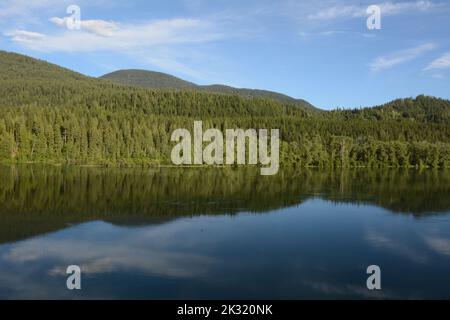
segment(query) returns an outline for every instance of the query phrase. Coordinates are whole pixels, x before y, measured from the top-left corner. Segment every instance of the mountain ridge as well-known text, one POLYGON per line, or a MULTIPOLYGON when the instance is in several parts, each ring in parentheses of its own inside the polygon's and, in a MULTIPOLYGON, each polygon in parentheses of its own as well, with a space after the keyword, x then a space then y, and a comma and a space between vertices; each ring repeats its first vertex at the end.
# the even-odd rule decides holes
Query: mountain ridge
POLYGON ((166 73, 140 69, 122 69, 103 75, 98 78, 105 79, 121 85, 136 86, 144 88, 161 89, 186 89, 202 91, 219 94, 236 95, 247 98, 265 98, 275 100, 284 103, 291 104, 311 110, 318 111, 320 109, 303 99, 297 99, 284 94, 268 90, 244 88, 238 88, 221 84, 201 85, 196 84, 166 73))
POLYGON ((191 128, 194 121, 201 119, 206 128, 242 128, 277 128, 280 133, 280 161, 284 166, 330 168, 370 167, 439 168, 450 167, 450 101, 426 96, 396 100, 378 107, 314 112, 292 104, 263 98, 250 99, 237 95, 211 93, 204 90, 150 89, 116 84, 108 80, 89 77, 41 60, 0 51, 0 163, 40 163, 118 166, 138 165, 147 166, 169 165, 173 144, 171 137, 176 128, 191 128))
MULTIPOLYGON (((122 77, 124 71, 129 71, 133 74, 141 73, 145 76, 152 74, 161 77, 164 81, 159 81, 150 88, 135 82, 134 85, 117 83, 104 76, 100 77, 91 77, 64 67, 39 59, 17 53, 0 50, 0 81, 8 83, 12 80, 24 82, 35 81, 53 82, 57 81, 61 84, 68 82, 84 86, 93 86, 108 87, 112 85, 120 87, 130 86, 139 89, 169 89, 175 84, 178 89, 187 90, 195 90, 206 93, 233 95, 248 98, 268 98, 285 105, 295 106, 292 101, 304 101, 271 91, 252 89, 242 89, 219 85, 210 85, 200 86, 176 77, 160 72, 133 69, 121 70, 107 74, 122 77), (269 94, 276 94, 278 99, 271 98, 269 94)), ((299 108, 313 113, 332 116, 337 115, 344 119, 352 119, 357 118, 369 120, 392 120, 409 119, 424 122, 432 122, 445 123, 450 121, 450 100, 432 96, 420 95, 415 97, 398 98, 380 105, 355 108, 349 108, 328 110, 307 107, 299 108)), ((148 81, 148 77, 143 80, 148 81)), ((300 102, 297 106, 302 106, 300 102)))

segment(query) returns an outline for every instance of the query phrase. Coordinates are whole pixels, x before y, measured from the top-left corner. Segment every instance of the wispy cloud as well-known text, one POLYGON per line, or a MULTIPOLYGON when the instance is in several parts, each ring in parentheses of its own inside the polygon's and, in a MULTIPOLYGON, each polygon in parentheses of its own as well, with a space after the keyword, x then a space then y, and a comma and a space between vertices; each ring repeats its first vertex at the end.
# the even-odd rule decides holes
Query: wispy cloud
MULTIPOLYGON (((98 20, 80 20, 80 27, 84 30, 102 36, 114 36, 115 32, 119 30, 118 24, 112 21, 98 20)), ((53 23, 58 26, 66 28, 68 27, 71 20, 71 18, 67 17, 61 18, 57 17, 53 17, 49 20, 53 23)))
POLYGON ((324 9, 312 14, 308 15, 308 19, 313 20, 329 20, 338 18, 343 17, 356 17, 365 15, 365 10, 358 6, 351 5, 347 6, 335 6, 324 9))
POLYGON ((4 35, 10 36, 12 40, 13 41, 17 43, 28 44, 32 45, 33 43, 41 41, 45 39, 45 35, 40 33, 27 31, 25 30, 16 30, 16 31, 8 33, 8 32, 4 35))
POLYGON ((415 263, 424 264, 428 262, 428 257, 424 253, 413 248, 404 243, 399 242, 388 236, 377 232, 369 230, 366 234, 366 239, 369 244, 373 247, 377 248, 381 248, 388 251, 392 253, 406 258, 415 263))
MULTIPOLYGON (((308 19, 313 20, 331 20, 341 18, 354 18, 367 16, 366 10, 368 6, 354 5, 348 5, 341 4, 328 7, 308 15, 308 19)), ((420 0, 422 1, 408 2, 385 2, 377 4, 380 8, 382 14, 387 15, 407 14, 414 12, 425 12, 436 7, 437 5, 430 1, 420 0)))
MULTIPOLYGON (((242 37, 245 32, 245 27, 240 28, 227 16, 218 14, 195 16, 185 16, 162 19, 142 20, 119 20, 115 21, 104 19, 83 19, 83 6, 79 29, 71 30, 70 25, 73 21, 71 17, 56 16, 52 8, 56 0, 38 0, 32 7, 39 9, 40 17, 46 16, 51 17, 40 21, 39 28, 31 28, 27 20, 23 23, 14 23, 11 16, 4 21, 9 21, 8 26, 2 33, 14 44, 30 50, 46 53, 53 53, 102 54, 106 52, 139 62, 144 67, 161 69, 167 72, 183 74, 199 80, 205 80, 208 76, 208 70, 196 70, 196 61, 200 61, 197 56, 202 55, 202 45, 234 37, 242 37), (229 26, 234 25, 234 29, 229 26)), ((26 1, 21 0, 17 2, 5 0, 8 3, 0 4, 0 8, 7 9, 8 15, 24 10, 32 15, 29 9, 26 9, 26 1)), ((87 6, 88 0, 79 0, 87 6)), ((60 10, 64 7, 64 3, 57 6, 60 10)), ((240 27, 244 24, 240 21, 240 27)))
POLYGON ((384 56, 377 57, 374 61, 369 64, 370 69, 373 71, 379 71, 391 68, 404 63, 408 62, 417 58, 423 54, 430 51, 435 49, 437 46, 433 43, 428 43, 411 48, 395 52, 391 54, 384 56))
MULTIPOLYGON (((176 221, 165 225, 164 229, 159 226, 149 226, 137 228, 134 232, 125 232, 123 227, 114 226, 103 222, 91 222, 75 227, 83 229, 83 239, 77 239, 72 236, 69 231, 65 230, 19 242, 11 247, 0 246, 0 281, 3 292, 7 291, 10 298, 71 298, 67 294, 68 290, 55 290, 53 280, 65 282, 67 266, 76 262, 87 277, 102 275, 109 273, 138 272, 149 276, 176 279, 191 279, 208 277, 221 262, 214 257, 204 254, 199 254, 195 249, 198 244, 192 242, 192 247, 187 246, 182 250, 178 249, 174 240, 181 233, 191 232, 191 222, 176 221), (100 240, 109 235, 118 241, 108 242, 100 240)), ((114 297, 114 293, 109 290, 104 291, 100 286, 97 293, 93 292, 94 298, 97 294, 104 298, 114 297)))
POLYGON ((193 19, 179 18, 154 20, 136 24, 126 24, 102 20, 82 20, 80 30, 69 30, 67 26, 68 18, 53 17, 49 21, 62 28, 55 32, 46 34, 19 29, 4 33, 12 42, 32 50, 44 52, 83 53, 92 53, 104 51, 113 51, 118 54, 126 54, 151 65, 172 72, 178 72, 198 79, 203 78, 200 74, 180 61, 189 59, 189 55, 186 51, 180 56, 180 47, 192 44, 203 44, 223 39, 228 36, 215 22, 205 19, 193 19))
POLYGON ((424 71, 433 70, 443 69, 450 68, 450 52, 447 52, 440 57, 434 60, 425 68, 424 67, 424 71))
POLYGON ((400 2, 396 3, 392 2, 386 2, 378 4, 380 7, 382 14, 392 15, 399 14, 406 14, 416 12, 424 12, 441 6, 430 1, 420 0, 422 1, 408 2, 400 2))
MULTIPOLYGON (((131 50, 158 45, 164 45, 190 43, 200 43, 213 41, 222 38, 223 34, 215 30, 215 26, 211 22, 195 19, 189 19, 177 18, 175 19, 157 20, 135 25, 130 24, 126 25, 120 25, 112 21, 94 20, 87 20, 83 22, 81 30, 67 30, 54 34, 45 34, 32 32, 25 30, 17 30, 6 33, 13 41, 35 50, 50 52, 88 52, 113 49, 118 50, 131 50)), ((65 26, 65 20, 61 18, 52 18, 52 22, 60 26, 65 26)))

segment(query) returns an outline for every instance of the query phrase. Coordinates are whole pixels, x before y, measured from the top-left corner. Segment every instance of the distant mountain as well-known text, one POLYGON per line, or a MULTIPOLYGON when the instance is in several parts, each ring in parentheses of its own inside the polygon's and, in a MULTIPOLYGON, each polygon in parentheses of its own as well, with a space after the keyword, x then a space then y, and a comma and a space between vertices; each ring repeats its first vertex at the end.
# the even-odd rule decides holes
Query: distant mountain
POLYGON ((296 99, 286 95, 275 92, 264 90, 240 88, 236 88, 218 84, 202 86, 164 73, 151 71, 131 69, 132 70, 120 70, 104 75, 100 78, 109 80, 119 84, 149 88, 189 89, 221 94, 234 95, 249 98, 263 98, 275 100, 286 104, 290 104, 311 110, 319 110, 308 102, 302 99, 296 99))
POLYGON ((127 70, 121 70, 106 74, 99 78, 110 80, 117 83, 126 85, 135 86, 146 88, 159 88, 182 89, 198 88, 196 84, 183 80, 174 76, 159 72, 150 71, 133 69, 127 70))

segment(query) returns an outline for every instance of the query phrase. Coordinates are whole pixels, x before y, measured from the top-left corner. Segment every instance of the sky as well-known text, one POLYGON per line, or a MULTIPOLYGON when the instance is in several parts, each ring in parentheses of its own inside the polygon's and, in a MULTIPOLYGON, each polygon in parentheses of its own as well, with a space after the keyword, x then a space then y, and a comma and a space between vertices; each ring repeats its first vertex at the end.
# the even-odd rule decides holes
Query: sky
POLYGON ((164 1, 144 0, 0 0, 0 50, 12 51, 42 59, 91 76, 98 76, 120 69, 143 69, 165 72, 199 84, 223 84, 240 87, 272 90, 306 100, 318 107, 328 109, 339 107, 350 108, 378 105, 397 98, 412 97, 423 94, 450 99, 450 0, 401 0, 397 1, 355 0, 168 0, 164 1), (374 6, 376 10, 367 12, 369 6, 374 6), (380 25, 373 28, 375 21, 380 21, 380 25))

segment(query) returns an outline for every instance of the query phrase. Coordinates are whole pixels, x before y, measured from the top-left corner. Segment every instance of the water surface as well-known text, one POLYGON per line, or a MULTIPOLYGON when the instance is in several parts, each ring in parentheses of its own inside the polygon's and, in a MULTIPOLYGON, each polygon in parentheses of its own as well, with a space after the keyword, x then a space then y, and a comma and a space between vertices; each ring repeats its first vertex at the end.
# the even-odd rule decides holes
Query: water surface
POLYGON ((294 299, 317 298, 450 298, 450 174, 444 171, 392 170, 307 171, 303 170, 282 170, 277 176, 261 177, 258 169, 203 168, 199 169, 116 169, 76 167, 17 166, 0 168, 0 298, 85 298, 206 299, 227 298, 234 299, 285 298, 294 299), (66 267, 73 264, 80 265, 82 272, 82 291, 69 291, 66 287, 66 267), (373 264, 379 265, 382 273, 382 291, 372 291, 366 288, 366 267, 373 264))

